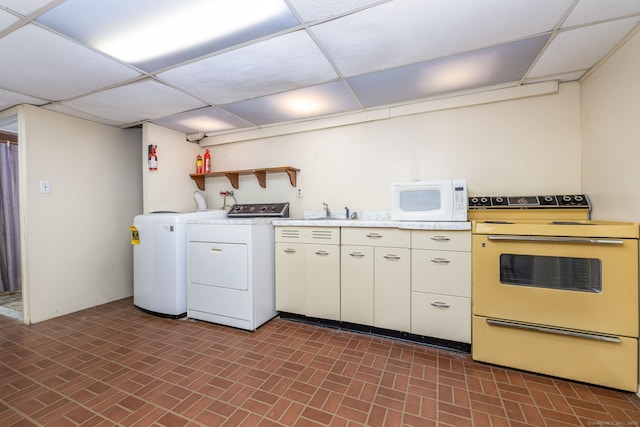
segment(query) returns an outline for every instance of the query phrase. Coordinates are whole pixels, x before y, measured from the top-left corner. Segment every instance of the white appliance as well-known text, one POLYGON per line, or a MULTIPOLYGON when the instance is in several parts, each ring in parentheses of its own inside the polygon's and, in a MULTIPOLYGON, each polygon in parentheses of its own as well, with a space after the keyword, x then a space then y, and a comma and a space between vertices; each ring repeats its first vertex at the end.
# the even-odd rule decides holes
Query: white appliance
POLYGON ((186 213, 168 212, 161 212, 139 215, 134 218, 133 224, 137 232, 139 243, 133 245, 134 267, 134 305, 139 308, 150 313, 167 317, 183 317, 186 313, 187 252, 186 241, 186 222, 191 219, 202 218, 214 219, 226 217, 226 212, 221 210, 211 210, 186 213))
POLYGON ((234 205, 229 213, 229 220, 210 220, 198 218, 188 221, 187 228, 188 256, 187 317, 253 331, 276 315, 275 304, 275 237, 271 217, 288 217, 289 203, 258 204, 234 205))
POLYGON ((466 221, 468 205, 466 179, 453 180, 431 181, 419 182, 397 183, 392 184, 391 220, 403 221, 466 221))

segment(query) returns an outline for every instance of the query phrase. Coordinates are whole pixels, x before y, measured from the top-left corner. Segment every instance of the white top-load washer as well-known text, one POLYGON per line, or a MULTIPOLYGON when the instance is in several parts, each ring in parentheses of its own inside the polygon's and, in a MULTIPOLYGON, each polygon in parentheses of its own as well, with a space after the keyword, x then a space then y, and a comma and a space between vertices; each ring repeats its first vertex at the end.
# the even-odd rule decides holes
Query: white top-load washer
POLYGON ((170 212, 158 212, 139 215, 134 218, 133 226, 137 229, 140 244, 134 244, 134 305, 143 310, 160 316, 177 318, 186 315, 187 257, 186 224, 188 220, 201 219, 216 219, 227 218, 225 210, 204 210, 193 212, 184 213, 170 212))

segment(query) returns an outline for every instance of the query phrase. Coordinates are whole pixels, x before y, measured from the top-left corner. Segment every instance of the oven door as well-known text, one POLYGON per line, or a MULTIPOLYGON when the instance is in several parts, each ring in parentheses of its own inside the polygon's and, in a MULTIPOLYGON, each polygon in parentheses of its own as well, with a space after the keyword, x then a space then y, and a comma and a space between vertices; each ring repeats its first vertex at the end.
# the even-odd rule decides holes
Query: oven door
POLYGON ((478 316, 606 334, 638 337, 638 241, 634 239, 617 239, 569 237, 498 235, 473 235, 473 313, 478 316))

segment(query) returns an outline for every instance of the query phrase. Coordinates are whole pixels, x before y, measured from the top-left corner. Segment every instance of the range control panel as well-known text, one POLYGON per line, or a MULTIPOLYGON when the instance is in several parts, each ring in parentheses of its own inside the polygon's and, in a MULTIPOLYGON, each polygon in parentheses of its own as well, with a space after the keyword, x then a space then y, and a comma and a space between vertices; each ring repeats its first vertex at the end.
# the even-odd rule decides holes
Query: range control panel
POLYGON ((529 208, 575 208, 590 209, 590 204, 586 195, 556 195, 534 196, 473 196, 468 198, 468 205, 469 209, 485 209, 492 208, 507 209, 512 208, 516 209, 529 208))
POLYGON ((289 218, 289 202, 283 203, 269 203, 247 204, 234 204, 228 213, 228 217, 240 217, 245 218, 260 217, 289 218))

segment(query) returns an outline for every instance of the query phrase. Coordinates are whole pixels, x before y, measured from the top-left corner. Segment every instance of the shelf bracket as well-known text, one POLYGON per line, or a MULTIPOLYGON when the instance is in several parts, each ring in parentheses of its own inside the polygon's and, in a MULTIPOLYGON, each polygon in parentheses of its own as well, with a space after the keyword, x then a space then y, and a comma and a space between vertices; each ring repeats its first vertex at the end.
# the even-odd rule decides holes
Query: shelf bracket
POLYGON ((224 174, 229 180, 231 184, 234 189, 239 189, 239 174, 236 172, 225 172, 224 174))
POLYGON ((262 169, 258 170, 253 170, 253 173, 256 177, 261 188, 266 188, 266 170, 262 169))

